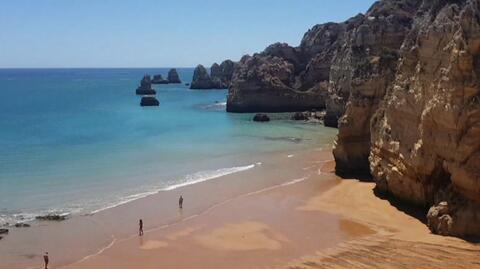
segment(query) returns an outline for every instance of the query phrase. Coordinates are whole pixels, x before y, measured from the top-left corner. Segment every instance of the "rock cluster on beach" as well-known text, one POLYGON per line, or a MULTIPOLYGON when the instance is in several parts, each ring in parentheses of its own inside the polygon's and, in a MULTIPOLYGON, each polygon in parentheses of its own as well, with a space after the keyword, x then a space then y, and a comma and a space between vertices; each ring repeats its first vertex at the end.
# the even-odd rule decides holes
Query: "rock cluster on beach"
POLYGON ((199 65, 195 68, 193 77, 192 82, 190 85, 190 89, 225 89, 229 87, 231 82, 234 70, 236 65, 233 61, 229 60, 225 60, 219 65, 216 63, 213 64, 210 69, 210 75, 207 70, 203 65, 199 65))
POLYGON ((48 215, 37 216, 36 219, 36 220, 45 221, 63 221, 67 219, 67 216, 65 215, 52 214, 48 214, 48 215))
MULTIPOLYGON (((386 0, 377 2, 364 14, 360 14, 342 23, 328 23, 315 26, 306 33, 298 47, 280 43, 271 45, 261 53, 243 57, 235 68, 228 96, 227 112, 282 112, 326 109, 325 125, 340 128, 333 150, 337 165, 336 172, 342 175, 371 175, 379 191, 388 193, 407 202, 431 208, 428 214, 429 227, 435 233, 463 236, 480 234, 480 0, 437 1, 425 0, 386 0)), ((298 118, 303 120, 305 115, 297 114, 298 118)))

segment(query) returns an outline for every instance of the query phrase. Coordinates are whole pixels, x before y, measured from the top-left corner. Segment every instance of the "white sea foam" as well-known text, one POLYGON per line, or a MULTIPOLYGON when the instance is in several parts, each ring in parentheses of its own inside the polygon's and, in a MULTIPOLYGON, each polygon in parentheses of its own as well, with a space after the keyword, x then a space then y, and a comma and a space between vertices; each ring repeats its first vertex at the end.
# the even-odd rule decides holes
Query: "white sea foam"
POLYGON ((256 166, 252 163, 251 165, 235 167, 228 168, 224 168, 216 170, 198 172, 191 175, 186 176, 184 181, 180 183, 162 189, 163 191, 167 191, 194 184, 206 181, 220 177, 248 170, 253 168, 256 166))
POLYGON ((254 163, 250 165, 226 168, 223 168, 215 170, 210 170, 197 172, 186 176, 179 182, 173 185, 149 191, 131 195, 125 197, 118 202, 112 203, 106 206, 96 210, 89 213, 91 214, 95 214, 102 211, 120 206, 130 202, 156 194, 161 191, 169 191, 186 186, 203 182, 224 176, 248 170, 255 167, 254 163))
MULTIPOLYGON (((106 205, 91 211, 87 215, 95 214, 105 210, 117 207, 139 199, 144 198, 162 191, 169 191, 190 185, 199 183, 218 178, 224 176, 248 170, 254 168, 256 164, 251 164, 249 165, 211 170, 197 172, 186 176, 180 180, 176 180, 175 184, 165 187, 151 189, 147 191, 111 199, 110 202, 106 201, 106 205)), ((80 214, 82 211, 92 207, 92 204, 83 204, 85 205, 61 209, 52 209, 45 211, 33 213, 4 214, 0 214, 0 226, 10 226, 20 222, 22 223, 35 221, 36 217, 50 214, 65 215, 80 214)))

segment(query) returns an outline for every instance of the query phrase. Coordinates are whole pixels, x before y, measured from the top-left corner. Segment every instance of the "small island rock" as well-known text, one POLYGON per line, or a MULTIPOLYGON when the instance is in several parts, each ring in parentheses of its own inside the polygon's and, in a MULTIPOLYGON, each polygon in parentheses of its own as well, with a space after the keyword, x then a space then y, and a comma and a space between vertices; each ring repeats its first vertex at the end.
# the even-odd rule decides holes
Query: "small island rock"
POLYGON ((159 101, 153 96, 146 96, 142 97, 140 105, 143 107, 144 106, 159 106, 159 101))
POLYGON ((213 84, 209 74, 208 73, 206 68, 202 65, 199 65, 195 68, 193 78, 190 88, 191 89, 211 89, 213 84))
POLYGON ((151 83, 154 84, 168 84, 169 82, 169 81, 163 78, 161 74, 157 74, 159 75, 154 75, 152 80, 151 83))
POLYGON ((152 95, 156 94, 156 91, 152 89, 151 85, 152 85, 151 77, 149 75, 145 75, 142 79, 140 83, 140 86, 137 88, 136 93, 138 95, 152 95))
POLYGON ((174 68, 173 68, 169 70, 167 79, 168 81, 168 83, 177 84, 181 83, 181 81, 176 69, 174 68))

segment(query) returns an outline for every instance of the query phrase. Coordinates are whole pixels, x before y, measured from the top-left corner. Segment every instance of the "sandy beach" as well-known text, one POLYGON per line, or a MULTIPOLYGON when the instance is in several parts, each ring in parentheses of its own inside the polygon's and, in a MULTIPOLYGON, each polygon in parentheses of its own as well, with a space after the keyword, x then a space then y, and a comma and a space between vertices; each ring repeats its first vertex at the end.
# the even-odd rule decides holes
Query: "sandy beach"
POLYGON ((480 252, 480 246, 460 239, 432 235, 421 221, 375 195, 373 191, 374 184, 350 179, 341 179, 333 174, 334 164, 330 149, 316 149, 299 152, 277 152, 264 157, 264 161, 254 169, 170 191, 157 194, 89 216, 76 217, 60 223, 49 223, 22 230, 15 230, 0 243, 1 268, 42 268, 41 253, 49 250, 52 268, 191 268, 472 268, 480 267, 477 257, 480 252), (137 225, 139 217, 145 221, 145 234, 141 238, 137 234, 137 225), (176 198, 181 194, 185 197, 184 208, 179 211, 176 198))

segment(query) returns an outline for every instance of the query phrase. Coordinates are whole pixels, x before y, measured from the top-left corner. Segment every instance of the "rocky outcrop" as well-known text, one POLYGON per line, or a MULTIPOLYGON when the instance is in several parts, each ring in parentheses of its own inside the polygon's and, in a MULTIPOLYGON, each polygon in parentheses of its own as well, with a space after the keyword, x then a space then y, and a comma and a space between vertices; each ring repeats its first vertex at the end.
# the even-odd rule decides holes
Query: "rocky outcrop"
POLYGON ((174 84, 178 84, 182 82, 181 81, 176 69, 174 68, 173 68, 169 70, 167 78, 168 83, 174 84))
POLYGON ((157 98, 153 96, 145 96, 143 97, 142 97, 140 105, 143 107, 146 106, 159 106, 159 102, 157 98))
POLYGON ((190 88, 193 89, 225 89, 229 87, 231 83, 232 78, 235 67, 235 63, 230 60, 225 60, 219 65, 216 63, 213 64, 210 69, 210 75, 206 68, 199 64, 195 69, 193 79, 190 88))
POLYGON ((140 83, 140 86, 137 88, 136 93, 138 95, 155 95, 156 93, 156 91, 152 89, 152 85, 151 78, 149 75, 145 75, 142 79, 140 83))
POLYGON ((297 121, 306 121, 314 123, 317 122, 323 122, 325 116, 325 112, 323 111, 308 111, 304 112, 296 112, 292 115, 291 119, 297 121))
POLYGON ((292 47, 284 43, 277 43, 268 47, 261 53, 243 57, 235 70, 227 100, 227 111, 232 112, 290 112, 314 109, 324 109, 327 97, 331 62, 335 53, 341 47, 346 27, 345 23, 328 23, 321 25, 317 25, 306 33, 299 47, 292 47))
POLYGON ((268 122, 270 121, 270 117, 268 115, 260 113, 256 114, 253 118, 253 121, 258 122, 268 122))
POLYGON ((8 234, 9 232, 9 230, 5 228, 0 228, 0 234, 8 234))
POLYGON ((31 227, 31 225, 26 223, 16 223, 14 226, 17 228, 26 228, 31 227))
POLYGON ((36 216, 36 220, 45 221, 63 221, 67 219, 67 217, 66 215, 50 214, 46 214, 48 215, 36 216))
POLYGON ((371 121, 371 141, 370 168, 379 190, 388 192, 404 200, 424 206, 432 206, 428 214, 429 226, 433 232, 454 235, 480 235, 480 60, 480 0, 452 1, 424 1, 420 7, 412 29, 403 42, 398 69, 392 84, 371 121))
POLYGON ((235 66, 234 62, 230 60, 225 60, 219 65, 216 63, 213 64, 210 70, 211 70, 210 74, 214 88, 223 89, 225 89, 229 87, 231 82, 235 66))
POLYGON ((168 84, 169 82, 169 81, 163 78, 161 74, 157 74, 159 75, 154 75, 152 80, 151 81, 152 84, 168 84))
POLYGON ((212 89, 213 84, 209 74, 207 70, 203 65, 199 65, 195 68, 193 78, 190 87, 190 89, 212 89))

